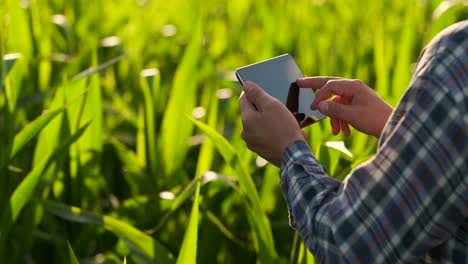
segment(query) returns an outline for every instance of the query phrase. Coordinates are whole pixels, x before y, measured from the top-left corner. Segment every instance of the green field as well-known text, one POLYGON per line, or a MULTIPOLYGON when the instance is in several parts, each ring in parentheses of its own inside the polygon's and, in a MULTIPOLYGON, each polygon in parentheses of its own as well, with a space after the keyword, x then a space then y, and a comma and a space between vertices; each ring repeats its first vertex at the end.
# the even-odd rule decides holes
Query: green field
MULTIPOLYGON (((420 50, 444 27, 468 17, 466 1, 415 0, 401 1, 339 0, 254 1, 198 0, 153 1, 149 0, 100 0, 90 1, 68 0, 0 0, 0 101, 0 263, 116 263, 276 263, 314 263, 314 259, 304 246, 299 236, 289 227, 286 205, 278 187, 280 169, 268 164, 248 150, 240 135, 241 125, 237 99, 241 90, 233 74, 235 68, 285 53, 291 53, 307 76, 326 75, 362 79, 394 107, 407 87, 420 50)), ((333 177, 342 179, 357 165, 372 156, 378 140, 353 130, 351 137, 332 136, 329 121, 306 128, 311 148, 333 177)))

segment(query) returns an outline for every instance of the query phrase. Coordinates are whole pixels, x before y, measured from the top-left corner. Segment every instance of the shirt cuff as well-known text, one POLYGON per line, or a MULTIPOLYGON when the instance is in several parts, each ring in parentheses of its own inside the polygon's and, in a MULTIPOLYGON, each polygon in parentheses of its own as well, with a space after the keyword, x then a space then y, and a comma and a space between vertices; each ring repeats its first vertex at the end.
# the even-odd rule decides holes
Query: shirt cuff
POLYGON ((304 158, 304 156, 308 156, 314 158, 312 159, 318 163, 319 163, 314 156, 308 144, 303 140, 297 140, 290 144, 286 149, 283 155, 282 160, 281 166, 280 175, 283 175, 283 171, 284 171, 292 165, 300 158, 304 158))
MULTIPOLYGON (((292 143, 287 147, 283 156, 281 169, 280 172, 280 187, 288 206, 290 226, 299 231, 303 225, 300 219, 298 223, 296 220, 297 215, 301 215, 301 213, 293 213, 303 195, 297 194, 302 192, 303 185, 292 187, 291 182, 297 182, 298 179, 302 178, 306 178, 305 183, 310 184, 315 180, 319 180, 321 175, 328 177, 322 165, 317 160, 311 151, 309 146, 304 140, 299 140, 292 143)), ((305 181, 303 179, 299 181, 305 181)))

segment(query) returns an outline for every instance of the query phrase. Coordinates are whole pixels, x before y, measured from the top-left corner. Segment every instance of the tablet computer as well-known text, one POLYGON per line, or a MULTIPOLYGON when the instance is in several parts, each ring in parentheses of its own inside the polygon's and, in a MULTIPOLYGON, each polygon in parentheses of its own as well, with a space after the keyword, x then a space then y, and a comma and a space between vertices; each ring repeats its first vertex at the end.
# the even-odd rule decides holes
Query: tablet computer
POLYGON ((269 94, 277 99, 285 105, 294 115, 302 127, 312 124, 325 118, 325 116, 317 110, 311 110, 310 107, 315 97, 315 93, 313 89, 309 88, 299 88, 295 81, 304 76, 292 56, 288 54, 285 54, 280 56, 236 69, 236 77, 242 85, 247 81, 251 81, 257 84, 269 94))

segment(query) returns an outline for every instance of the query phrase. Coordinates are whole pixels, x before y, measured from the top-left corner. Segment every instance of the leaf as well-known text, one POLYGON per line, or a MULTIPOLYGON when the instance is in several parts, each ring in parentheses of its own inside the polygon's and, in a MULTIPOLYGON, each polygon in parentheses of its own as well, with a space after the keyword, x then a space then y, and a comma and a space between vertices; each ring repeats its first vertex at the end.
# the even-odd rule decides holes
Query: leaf
POLYGON ((197 180, 195 195, 193 202, 192 210, 189 221, 188 227, 186 231, 180 252, 177 260, 177 264, 195 264, 196 262, 197 251, 198 233, 198 222, 199 206, 199 202, 200 182, 197 180))
MULTIPOLYGON (((77 121, 78 123, 71 123, 70 126, 79 126, 84 123, 92 121, 88 130, 84 134, 76 143, 79 147, 81 156, 80 157, 80 162, 84 164, 94 157, 94 153, 101 153, 103 144, 102 137, 102 125, 103 121, 102 101, 100 80, 98 75, 94 75, 89 78, 88 89, 83 91, 83 93, 87 91, 86 96, 81 100, 85 100, 81 115, 77 121)), ((73 100, 73 97, 66 99, 73 100)), ((73 127, 71 131, 75 131, 73 127)))
POLYGON ((137 173, 142 173, 143 170, 143 166, 135 153, 130 149, 116 139, 114 138, 109 138, 105 140, 110 143, 115 147, 117 154, 119 157, 125 168, 126 169, 132 172, 137 173))
POLYGON ((123 54, 123 55, 117 57, 98 66, 90 68, 82 72, 81 72, 73 77, 72 80, 74 80, 90 76, 93 74, 103 70, 115 64, 127 56, 127 54, 123 54))
POLYGON ((341 152, 351 158, 353 158, 353 154, 347 149, 343 141, 329 141, 324 143, 325 146, 335 149, 341 152))
POLYGON ((7 54, 3 56, 3 65, 1 75, 0 84, 0 88, 2 87, 4 79, 8 74, 12 68, 16 60, 20 58, 22 54, 18 53, 13 53, 11 54, 7 54))
POLYGON ((155 99, 157 90, 159 90, 159 82, 160 78, 159 73, 155 68, 151 70, 142 71, 142 75, 145 79, 145 81, 142 81, 141 88, 143 93, 144 101, 144 115, 145 119, 144 124, 146 134, 145 135, 145 148, 147 153, 145 162, 146 162, 149 173, 154 180, 154 183, 156 183, 158 173, 157 164, 158 163, 157 156, 156 129, 155 118, 156 120, 154 100, 155 99))
POLYGON ((57 110, 50 112, 40 116, 31 122, 18 133, 14 138, 13 145, 9 156, 10 160, 13 159, 16 154, 36 135, 60 113, 62 113, 63 109, 57 109, 57 110))
POLYGON ((267 213, 272 213, 276 209, 277 205, 277 195, 276 191, 278 187, 279 173, 279 169, 275 166, 267 166, 264 173, 261 187, 260 192, 260 197, 263 207, 267 213))
POLYGON ((75 134, 71 136, 66 140, 56 149, 53 152, 49 157, 46 157, 36 166, 33 169, 23 180, 13 193, 11 197, 10 202, 11 209, 13 222, 15 221, 19 214, 22 209, 32 194, 40 179, 42 172, 53 162, 67 151, 69 146, 79 139, 88 127, 89 123, 79 129, 75 134))
POLYGON ((201 207, 202 211, 207 216, 209 221, 213 223, 220 231, 222 233, 229 239, 240 246, 244 248, 248 248, 248 244, 237 237, 223 224, 222 220, 218 218, 215 214, 206 208, 201 207))
MULTIPOLYGON (((60 144, 61 136, 61 131, 64 125, 64 116, 66 117, 65 112, 49 122, 43 129, 37 141, 33 159, 33 166, 36 166, 41 160, 45 156, 50 152, 50 149, 54 149, 60 144)), ((86 84, 87 79, 79 79, 81 80, 72 81, 59 86, 52 102, 48 108, 54 111, 54 110, 62 108, 66 105, 67 111, 77 107, 75 104, 81 101, 82 97, 88 92, 84 87, 86 84), (72 91, 77 90, 81 91, 78 94, 66 103, 66 95, 67 91, 72 91)), ((49 172, 45 172, 45 178, 49 178, 49 172)))
POLYGON ((139 126, 138 125, 138 119, 137 115, 134 111, 121 96, 117 93, 112 93, 111 95, 112 99, 111 104, 107 105, 106 104, 106 108, 110 108, 111 109, 126 120, 135 127, 139 126))
POLYGON ((68 249, 70 261, 69 263, 74 264, 79 264, 79 262, 69 242, 70 241, 67 241, 68 247, 68 249))
MULTIPOLYGON (((185 186, 183 190, 179 192, 179 194, 175 197, 170 205, 170 209, 160 220, 157 226, 149 230, 144 231, 149 234, 152 234, 159 231, 164 225, 170 219, 174 212, 176 212, 184 202, 190 198, 195 193, 198 180, 196 177, 190 183, 185 186)), ((241 192, 237 186, 234 181, 219 173, 209 171, 204 173, 200 179, 200 187, 202 187, 210 182, 215 181, 220 181, 225 182, 236 191, 241 192)))
POLYGON ((429 28, 428 34, 426 34, 425 43, 427 43, 439 33, 446 28, 451 25, 457 22, 461 19, 466 19, 467 15, 466 16, 467 5, 466 1, 460 0, 446 0, 441 2, 433 12, 431 22, 429 28), (464 11, 466 13, 462 15, 464 11))
POLYGON ((451 8, 456 5, 459 4, 463 5, 462 0, 445 0, 440 3, 434 11, 433 14, 432 18, 435 22, 438 19, 446 12, 451 8))
POLYGON ((142 165, 143 169, 146 168, 147 164, 147 157, 148 153, 146 150, 147 148, 146 143, 147 145, 146 134, 146 124, 145 111, 144 104, 140 104, 138 107, 138 114, 136 138, 137 141, 136 146, 136 156, 138 163, 142 165))
POLYGON ((417 28, 416 26, 418 22, 414 15, 416 6, 412 3, 408 1, 409 2, 405 2, 406 9, 405 7, 404 25, 405 25, 402 29, 401 35, 397 49, 396 56, 396 60, 394 63, 392 85, 393 89, 388 89, 390 99, 392 98, 390 104, 396 103, 393 98, 398 98, 395 93, 398 92, 398 96, 407 87, 411 78, 411 70, 410 66, 412 58, 412 49, 416 40, 416 36, 415 32, 417 28))
MULTIPOLYGON (((205 140, 202 145, 200 151, 198 155, 197 168, 195 174, 198 176, 205 174, 210 168, 213 160, 214 152, 214 147, 212 142, 208 140, 205 140)), ((208 119, 208 126, 216 126, 218 118, 218 101, 215 97, 211 102, 208 108, 210 109, 208 119)), ((202 180, 202 186, 203 184, 203 178, 202 180)))
POLYGON ((241 192, 242 194, 247 200, 246 202, 249 222, 254 232, 255 237, 254 242, 256 242, 260 260, 265 263, 274 262, 274 260, 278 258, 275 248, 270 223, 261 205, 260 199, 256 187, 233 146, 222 136, 212 128, 201 122, 189 117, 196 126, 207 135, 224 159, 227 164, 233 168, 237 175, 241 192))
POLYGON ((42 200, 41 202, 49 213, 66 220, 74 222, 96 224, 111 232, 124 241, 126 245, 130 248, 135 255, 140 257, 147 263, 158 263, 165 264, 174 263, 174 257, 167 249, 156 240, 130 225, 122 221, 109 216, 103 216, 92 213, 73 206, 70 206, 56 202, 46 200, 42 200))
POLYGON ((136 153, 120 142, 116 139, 111 137, 112 138, 106 138, 106 142, 107 142, 113 145, 118 156, 123 166, 123 175, 133 195, 138 195, 142 193, 153 193, 155 189, 152 180, 145 173, 145 165, 141 163, 144 162, 138 158, 136 153))
POLYGON ((76 141, 84 132, 88 126, 87 124, 81 128, 73 135, 69 137, 58 147, 49 154, 44 156, 42 160, 38 164, 34 166, 32 170, 21 182, 14 191, 9 200, 8 208, 5 208, 1 216, 0 229, 0 252, 3 248, 5 239, 11 225, 14 224, 21 211, 33 194, 38 184, 43 173, 47 168, 67 151, 70 145, 76 141))
MULTIPOLYGON (((197 167, 195 174, 196 184, 195 197, 193 203, 192 210, 187 231, 186 231, 182 246, 178 260, 178 263, 196 263, 198 235, 198 225, 199 203, 199 199, 200 185, 216 179, 222 179, 223 176, 219 174, 206 172, 210 168, 213 156, 213 144, 209 141, 205 141, 202 145, 198 158, 197 167)), ((210 114, 209 120, 210 124, 215 125, 217 118, 217 100, 214 100, 210 114)), ((212 214, 210 218, 214 223, 216 219, 212 214)), ((231 233, 226 229, 226 235, 231 233)), ((215 222, 219 224, 221 222, 215 222)), ((217 226, 219 227, 224 225, 217 226)))
POLYGON ((199 60, 202 47, 203 29, 203 25, 202 21, 203 15, 202 9, 205 8, 201 5, 192 7, 197 11, 195 16, 192 36, 174 76, 171 93, 168 104, 165 111, 161 126, 161 131, 160 144, 165 174, 168 176, 174 173, 176 169, 180 168, 188 150, 189 144, 188 144, 193 128, 193 124, 183 119, 183 115, 191 112, 195 106, 196 99, 197 81, 194 77, 198 74, 197 64, 199 60))
POLYGON ((233 179, 228 178, 224 175, 213 171, 205 171, 207 172, 203 173, 200 179, 201 183, 201 186, 203 186, 209 182, 216 180, 222 181, 227 183, 228 185, 234 189, 234 190, 239 191, 239 190, 234 181, 233 180, 233 179))
MULTIPOLYGON (((100 78, 98 74, 94 74, 89 77, 87 86, 80 82, 80 80, 86 81, 86 78, 76 79, 74 89, 65 90, 65 99, 68 103, 78 95, 87 91, 86 96, 81 99, 79 103, 67 109, 68 125, 72 134, 82 123, 91 122, 89 128, 78 141, 73 144, 70 149, 70 174, 65 187, 70 198, 70 203, 77 204, 81 201, 86 199, 87 190, 93 192, 92 187, 97 185, 89 184, 87 179, 99 177, 100 173, 99 162, 100 164, 103 144, 103 119, 102 102, 100 78)), ((97 54, 93 52, 93 65, 97 63, 97 54)))
POLYGON ((300 241, 299 255, 297 260, 297 264, 314 264, 316 263, 314 257, 305 245, 304 242, 300 241))
MULTIPOLYGON (((3 109, 0 109, 0 112, 3 112, 3 117, 0 118, 2 129, 2 135, 0 138, 0 146, 8 146, 12 142, 15 132, 16 110, 17 98, 22 87, 21 83, 24 73, 24 63, 15 63, 17 59, 21 57, 22 54, 16 53, 14 54, 8 54, 4 56, 0 74, 0 103, 2 103, 3 109), (13 68, 15 64, 19 64, 13 68)), ((0 182, 0 184, 5 185, 5 182, 0 182)))

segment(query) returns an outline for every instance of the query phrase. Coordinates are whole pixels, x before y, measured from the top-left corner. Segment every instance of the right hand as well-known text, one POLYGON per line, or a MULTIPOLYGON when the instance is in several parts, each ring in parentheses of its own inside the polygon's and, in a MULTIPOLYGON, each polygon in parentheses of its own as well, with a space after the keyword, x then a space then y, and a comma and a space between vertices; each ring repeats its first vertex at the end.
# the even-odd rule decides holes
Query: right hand
POLYGON ((341 131, 348 137, 350 133, 348 123, 361 132, 379 137, 393 109, 384 101, 370 88, 362 80, 353 80, 335 77, 310 77, 296 80, 299 87, 306 88, 320 89, 315 98, 310 108, 314 110, 319 109, 323 114, 330 117, 333 135, 337 135, 341 131), (331 101, 327 101, 332 95, 336 95, 331 101))

